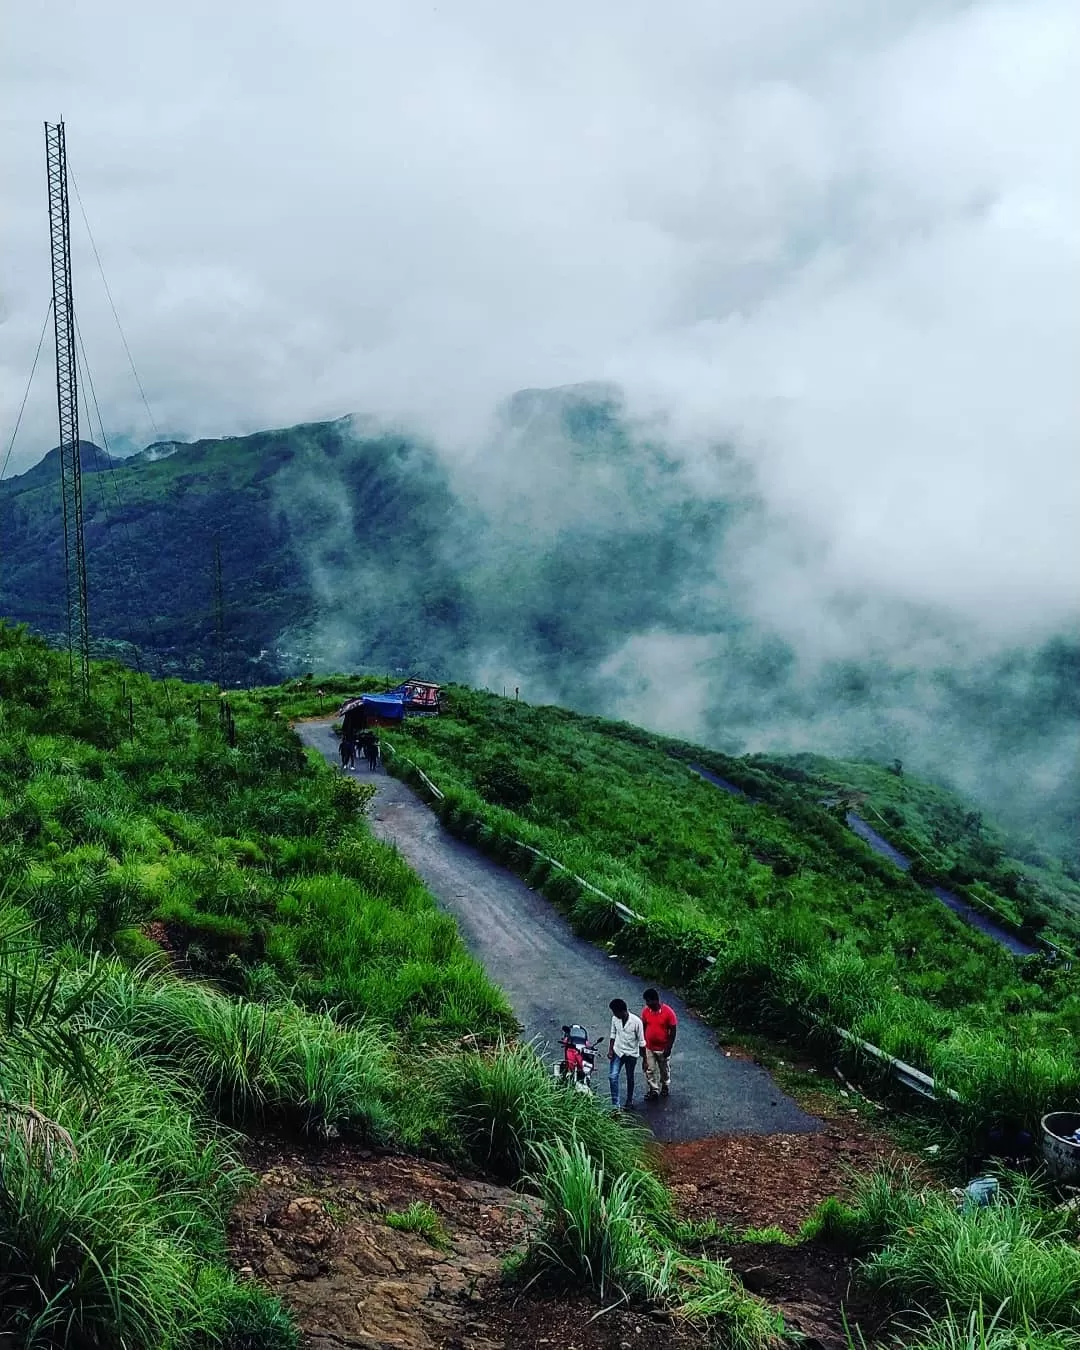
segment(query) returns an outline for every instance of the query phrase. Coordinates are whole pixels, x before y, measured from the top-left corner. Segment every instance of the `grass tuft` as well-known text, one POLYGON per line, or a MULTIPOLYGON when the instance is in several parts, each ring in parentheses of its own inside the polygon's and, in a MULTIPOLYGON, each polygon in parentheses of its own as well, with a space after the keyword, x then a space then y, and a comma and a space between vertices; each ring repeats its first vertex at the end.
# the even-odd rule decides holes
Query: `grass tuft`
POLYGON ((726 1263, 683 1255, 656 1222, 654 1193, 640 1170, 612 1174, 576 1139, 568 1145, 561 1142, 533 1145, 529 1183, 539 1194, 543 1209, 517 1272, 518 1277, 560 1288, 590 1288, 603 1302, 623 1302, 662 1308, 685 1321, 706 1326, 733 1350, 761 1350, 774 1342, 782 1328, 778 1317, 741 1288, 726 1263))
MULTIPOLYGON (((611 1118, 591 1095, 569 1091, 553 1080, 547 1066, 531 1045, 501 1045, 496 1053, 465 1053, 432 1062, 428 1077, 435 1097, 471 1162, 502 1180, 512 1182, 520 1178, 528 1166, 532 1147, 559 1139, 575 1141, 612 1174, 641 1170, 647 1130, 611 1118)), ((663 1187, 649 1174, 655 1208, 666 1212, 669 1203, 663 1187)))
POLYGON ((428 1203, 414 1200, 404 1211, 388 1211, 384 1217, 387 1225, 400 1231, 412 1232, 422 1237, 434 1247, 440 1249, 448 1249, 451 1244, 450 1236, 440 1216, 428 1203))
POLYGON ((1019 1327, 1034 1329, 1080 1327, 1080 1249, 1076 1248, 1077 1220, 1070 1211, 1046 1204, 1034 1185, 1025 1177, 1007 1176, 996 1201, 982 1207, 960 1205, 948 1191, 916 1186, 910 1172, 885 1169, 855 1182, 851 1203, 825 1202, 803 1231, 805 1236, 833 1240, 862 1255, 862 1277, 902 1305, 920 1304, 943 1312, 948 1306, 963 1319, 979 1309, 996 1308, 992 1327, 1010 1335, 1019 1327))

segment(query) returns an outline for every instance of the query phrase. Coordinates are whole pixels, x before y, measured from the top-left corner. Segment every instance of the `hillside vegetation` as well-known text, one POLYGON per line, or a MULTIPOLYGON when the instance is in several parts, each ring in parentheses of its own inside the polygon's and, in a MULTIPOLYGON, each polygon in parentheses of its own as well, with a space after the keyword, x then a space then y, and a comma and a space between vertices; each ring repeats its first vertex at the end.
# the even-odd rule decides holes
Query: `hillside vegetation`
MULTIPOLYGON (((92 700, 71 699, 66 659, 19 631, 0 624, 0 1227, 0 1337, 20 1346, 121 1350, 284 1350, 299 1343, 289 1312, 227 1265, 225 1221, 248 1176, 241 1161, 248 1137, 305 1140, 315 1152, 333 1138, 434 1156, 534 1190, 538 1200, 525 1242, 506 1268, 535 1292, 590 1289, 602 1305, 623 1300, 667 1310, 737 1350, 766 1350, 782 1327, 709 1251, 717 1226, 682 1224, 648 1162, 641 1135, 579 1094, 560 1090, 531 1048, 502 1042, 514 1021, 502 997, 464 950, 454 927, 396 853, 374 841, 363 818, 367 789, 304 755, 282 714, 320 705, 309 685, 235 697, 230 717, 209 688, 155 683, 116 666, 94 665, 92 700)), ((719 1017, 815 1037, 821 1017, 896 1017, 900 1033, 934 1026, 958 1087, 982 1095, 983 1120, 1026 1119, 1038 1095, 1075 1096, 1072 1059, 1049 1060, 1003 1027, 1006 998, 1031 1000, 1015 1028, 1031 1038, 1046 1019, 1044 988, 966 930, 946 931, 937 953, 973 982, 956 996, 873 931, 876 906, 893 906, 891 935, 932 931, 913 882, 880 876, 829 815, 791 798, 789 813, 717 794, 672 757, 686 749, 630 729, 455 689, 450 717, 415 725, 395 739, 448 786, 447 823, 520 865, 511 833, 537 840, 650 914, 617 937, 634 961, 692 985, 702 1007, 719 1017), (970 965, 982 971, 986 992, 981 1022, 970 965), (706 945, 721 957, 715 975, 702 975, 706 945), (989 1055, 990 1028, 1014 1047, 989 1055)), ((1000 1213, 961 1215, 905 1177, 870 1178, 849 1204, 824 1206, 808 1240, 837 1242, 866 1255, 867 1277, 930 1310, 920 1346, 1068 1346, 1075 1316, 1072 1226, 1031 1189, 1016 1188, 1000 1213)), ((540 866, 534 874, 590 933, 616 932, 609 905, 540 866)))
MULTIPOLYGON (((730 759, 628 727, 454 687, 442 718, 410 722, 386 739, 434 778, 447 797, 437 806, 448 826, 520 867, 568 910, 583 932, 605 937, 651 976, 682 987, 721 1023, 841 1047, 832 1028, 844 1028, 930 1073, 964 1100, 955 1122, 972 1149, 983 1147, 992 1132, 1036 1131, 1043 1111, 1080 1105, 1080 1000, 1067 961, 1018 960, 957 918, 914 879, 872 854, 819 799, 822 788, 782 765, 730 759), (643 916, 644 923, 623 924, 603 900, 514 846, 514 839, 533 845, 643 916), (754 791, 757 800, 722 793, 689 770, 699 760, 754 791)), ((939 820, 941 795, 905 777, 904 790, 915 829, 922 811, 939 820)), ((972 873, 971 884, 999 896, 1001 857, 990 849, 985 873, 972 873)), ((970 868, 974 824, 957 841, 970 868)), ((1068 927, 1047 893, 1038 903, 1068 927)))
MULTIPOLYGON (((637 421, 613 387, 589 385, 521 392, 507 401, 474 445, 447 451, 416 432, 358 417, 191 443, 166 442, 119 461, 85 443, 82 453, 92 633, 102 651, 155 672, 197 679, 220 676, 215 606, 215 538, 220 542, 226 685, 247 687, 308 671, 355 669, 521 687, 523 694, 603 716, 626 716, 734 753, 747 746, 806 746, 919 764, 943 781, 964 783, 989 812, 1030 836, 1023 857, 1037 867, 1039 853, 1068 857, 1080 868, 1080 753, 1080 634, 1069 628, 1039 644, 987 655, 955 615, 880 609, 884 634, 914 632, 916 646, 953 654, 931 669, 894 644, 888 656, 861 648, 859 579, 832 602, 828 623, 851 624, 858 656, 821 660, 809 640, 793 640, 788 617, 762 620, 754 577, 784 573, 789 525, 774 519, 756 487, 753 465, 722 445, 688 447, 637 421)), ((0 483, 0 612, 54 636, 64 631, 63 567, 57 451, 32 469, 0 483)))
MULTIPOLYGON (((240 437, 156 446, 125 460, 114 460, 88 442, 82 445, 87 566, 94 633, 103 649, 111 642, 124 658, 188 678, 217 677, 214 540, 220 541, 223 591, 228 613, 224 652, 226 683, 268 678, 310 662, 309 629, 322 611, 310 568, 316 563, 332 571, 345 560, 403 592, 429 594, 432 614, 455 605, 456 587, 441 580, 427 549, 449 507, 445 478, 429 451, 407 438, 383 434, 355 435, 348 419, 240 437)), ((0 483, 0 524, 6 544, 0 586, 2 612, 49 635, 64 631, 64 575, 57 454, 55 450, 30 472, 0 483)), ((358 596, 352 612, 373 630, 368 649, 372 661, 413 660, 418 654, 410 635, 394 641, 395 618, 375 624, 375 595, 358 596)))
POLYGON ((222 717, 218 695, 205 688, 157 684, 115 666, 95 664, 89 703, 71 698, 66 657, 0 623, 0 1230, 0 1343, 22 1346, 118 1350, 286 1350, 299 1338, 286 1309, 227 1267, 225 1221, 249 1178, 241 1162, 245 1135, 306 1139, 314 1150, 336 1138, 436 1156, 554 1196, 575 1187, 589 1208, 583 1219, 621 1224, 617 1251, 575 1247, 574 1228, 555 1213, 537 1228, 519 1259, 534 1277, 651 1303, 722 1329, 741 1350, 761 1349, 776 1330, 776 1317, 742 1291, 723 1262, 683 1258, 668 1197, 646 1163, 640 1132, 608 1117, 591 1099, 559 1089, 532 1050, 502 1044, 515 1025, 503 997, 463 948, 454 926, 395 852, 372 839, 362 815, 368 792, 303 755, 285 720, 251 709, 222 717))
POLYGON ((1060 858, 1028 838, 1000 829, 971 804, 945 789, 905 774, 901 763, 888 765, 802 754, 778 758, 750 756, 749 764, 800 788, 799 796, 812 805, 826 798, 848 798, 879 832, 914 861, 914 876, 954 886, 1012 920, 1018 927, 1047 928, 1075 941, 1080 935, 1080 865, 1075 858, 1060 858))

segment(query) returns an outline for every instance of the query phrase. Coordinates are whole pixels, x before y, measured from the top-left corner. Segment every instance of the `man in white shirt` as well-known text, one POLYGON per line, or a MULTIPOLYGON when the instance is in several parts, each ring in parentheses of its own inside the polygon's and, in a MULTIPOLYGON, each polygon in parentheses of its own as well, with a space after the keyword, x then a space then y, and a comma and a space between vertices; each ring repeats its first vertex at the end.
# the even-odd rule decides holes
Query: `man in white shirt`
POLYGON ((613 1108, 619 1109, 619 1081, 621 1072, 625 1067, 626 1079, 626 1094, 625 1109, 632 1109, 636 1063, 640 1057, 644 1067, 646 1048, 643 1024, 639 1017, 629 1012, 626 1002, 616 997, 609 1004, 612 1015, 609 1043, 609 1083, 613 1108))

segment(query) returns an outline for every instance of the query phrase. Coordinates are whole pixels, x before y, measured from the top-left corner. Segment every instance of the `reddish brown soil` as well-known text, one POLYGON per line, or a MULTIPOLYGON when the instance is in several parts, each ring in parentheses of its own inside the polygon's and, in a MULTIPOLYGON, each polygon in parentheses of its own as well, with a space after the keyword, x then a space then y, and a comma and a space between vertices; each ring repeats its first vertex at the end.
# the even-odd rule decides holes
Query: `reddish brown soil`
POLYGON ((818 1203, 828 1196, 845 1193, 849 1168, 865 1173, 898 1153, 889 1137, 860 1122, 833 1119, 819 1134, 731 1135, 664 1146, 664 1167, 680 1208, 692 1218, 710 1217, 741 1227, 776 1226, 794 1236, 818 1203))
MULTIPOLYGON (((668 1145, 662 1151, 665 1170, 681 1214, 694 1220, 712 1219, 737 1229, 777 1227, 794 1237, 817 1205, 830 1195, 845 1195, 851 1171, 865 1173, 891 1158, 918 1167, 918 1161, 900 1153, 889 1136, 825 1094, 815 1094, 814 1101, 801 1103, 826 1120, 825 1130, 815 1135, 732 1135, 668 1145)), ((842 1350, 849 1345, 844 1316, 857 1343, 856 1326, 869 1344, 888 1322, 888 1310, 856 1283, 852 1259, 814 1242, 790 1246, 779 1243, 719 1243, 708 1246, 709 1254, 727 1258, 746 1286, 781 1311, 789 1328, 828 1350, 842 1350)))
POLYGON ((847 1350, 852 1343, 872 1345, 890 1321, 890 1310, 855 1281, 852 1259, 813 1242, 795 1246, 756 1244, 717 1245, 709 1254, 726 1258, 745 1286, 783 1314, 786 1329, 799 1335, 803 1350, 847 1350))
MULTIPOLYGON (((687 1328, 674 1325, 669 1317, 618 1308, 602 1311, 594 1300, 582 1297, 520 1295, 508 1288, 492 1292, 485 1300, 483 1319, 487 1334, 501 1350, 652 1350, 655 1346, 668 1350, 704 1350, 710 1343, 706 1337, 687 1328)), ((469 1342, 449 1341, 443 1350, 472 1350, 469 1342)))
MULTIPOLYGON (((313 1153, 285 1144, 251 1149, 248 1160, 260 1180, 237 1208, 231 1227, 232 1263, 245 1275, 258 1278, 290 1306, 304 1331, 307 1350, 340 1350, 340 1346, 411 1350, 624 1350, 663 1344, 666 1350, 705 1350, 706 1337, 665 1317, 620 1307, 603 1313, 594 1299, 506 1287, 501 1280, 501 1259, 521 1241, 526 1221, 522 1198, 510 1190, 460 1176, 447 1166, 337 1145, 313 1153), (451 1239, 448 1249, 437 1248, 416 1234, 390 1229, 383 1216, 421 1199, 437 1211, 451 1239)), ((842 1116, 818 1136, 732 1136, 667 1146, 664 1155, 677 1201, 684 1215, 740 1228, 776 1224, 794 1233, 819 1199, 844 1190, 846 1165, 869 1168, 893 1152, 886 1136, 842 1116)), ((816 1243, 790 1245, 735 1242, 712 1242, 704 1250, 729 1261, 746 1286, 783 1314, 788 1330, 799 1333, 808 1349, 843 1350, 848 1344, 843 1317, 871 1343, 887 1322, 886 1311, 854 1284, 851 1260, 816 1243)))

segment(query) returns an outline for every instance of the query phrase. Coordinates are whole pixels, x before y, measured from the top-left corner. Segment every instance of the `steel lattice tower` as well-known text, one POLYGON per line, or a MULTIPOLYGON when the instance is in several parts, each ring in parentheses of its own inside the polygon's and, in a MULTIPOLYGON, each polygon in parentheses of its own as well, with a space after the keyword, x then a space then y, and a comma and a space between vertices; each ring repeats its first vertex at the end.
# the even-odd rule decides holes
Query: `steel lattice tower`
POLYGON ((45 124, 56 362, 56 380, 59 426, 69 662, 72 685, 76 683, 76 669, 83 697, 89 694, 89 635, 80 451, 74 311, 72 286, 67 163, 64 122, 45 124))

